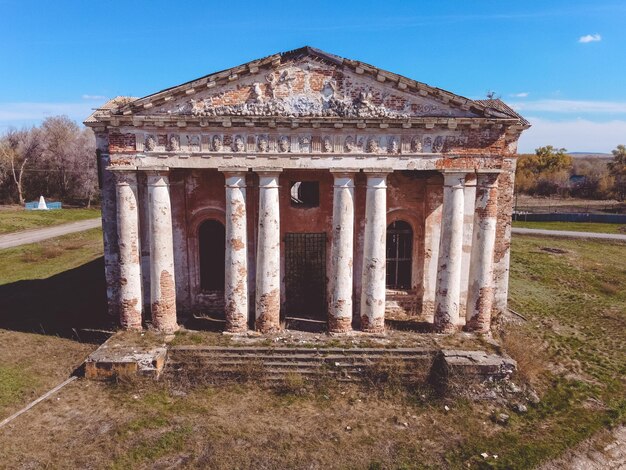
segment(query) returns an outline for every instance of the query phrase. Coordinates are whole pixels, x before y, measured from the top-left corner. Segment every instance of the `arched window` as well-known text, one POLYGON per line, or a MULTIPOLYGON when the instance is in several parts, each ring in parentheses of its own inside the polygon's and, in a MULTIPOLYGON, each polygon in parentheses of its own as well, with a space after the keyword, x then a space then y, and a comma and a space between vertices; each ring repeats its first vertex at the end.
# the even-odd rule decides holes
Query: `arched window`
POLYGON ((388 288, 397 289, 410 289, 411 285, 412 252, 413 232, 411 227, 407 222, 401 221, 395 221, 387 227, 386 250, 387 255, 386 260, 386 284, 388 288))
POLYGON ((223 291, 225 279, 225 229, 223 224, 215 220, 206 220, 200 225, 198 235, 200 270, 200 285, 202 291, 223 291))

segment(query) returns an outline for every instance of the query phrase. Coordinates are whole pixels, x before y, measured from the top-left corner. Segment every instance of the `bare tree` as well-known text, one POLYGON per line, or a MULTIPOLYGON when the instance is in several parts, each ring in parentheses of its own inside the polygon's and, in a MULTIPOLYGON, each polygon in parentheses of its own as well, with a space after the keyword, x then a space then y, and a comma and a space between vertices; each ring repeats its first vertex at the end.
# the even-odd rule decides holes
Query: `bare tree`
POLYGON ((607 164, 608 168, 615 178, 616 191, 619 199, 622 200, 626 197, 626 146, 622 144, 616 147, 616 149, 612 150, 613 160, 607 164))
POLYGON ((35 128, 30 129, 16 130, 9 130, 0 141, 0 159, 3 165, 7 170, 16 188, 17 196, 20 204, 25 204, 24 191, 24 178, 27 165, 31 165, 40 157, 40 148, 39 131, 35 128))
POLYGON ((95 137, 91 129, 83 128, 65 116, 57 116, 46 118, 39 127, 20 130, 11 130, 0 136, 0 202, 17 201, 23 204, 27 198, 36 197, 42 194, 49 198, 57 198, 69 203, 87 203, 88 207, 98 196, 97 176, 97 162, 95 158, 95 137))

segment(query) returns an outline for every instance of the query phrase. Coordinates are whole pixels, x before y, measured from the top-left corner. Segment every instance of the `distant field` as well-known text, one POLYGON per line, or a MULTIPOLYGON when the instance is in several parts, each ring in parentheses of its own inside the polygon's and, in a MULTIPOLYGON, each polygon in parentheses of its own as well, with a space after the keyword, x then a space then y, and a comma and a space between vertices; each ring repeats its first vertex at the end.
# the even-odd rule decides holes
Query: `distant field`
POLYGON ((9 233, 24 230, 45 227, 70 222, 100 217, 100 209, 66 209, 46 211, 28 211, 21 209, 10 208, 5 210, 0 210, 0 234, 9 233))
POLYGON ((515 221, 512 223, 512 227, 552 230, 575 231, 601 233, 626 234, 626 225, 618 224, 579 222, 533 222, 515 221))
POLYGON ((620 205, 620 202, 615 200, 598 200, 574 198, 546 197, 530 196, 521 194, 517 196, 515 202, 518 206, 539 207, 551 206, 552 207, 563 207, 572 206, 593 208, 599 206, 615 206, 620 205))

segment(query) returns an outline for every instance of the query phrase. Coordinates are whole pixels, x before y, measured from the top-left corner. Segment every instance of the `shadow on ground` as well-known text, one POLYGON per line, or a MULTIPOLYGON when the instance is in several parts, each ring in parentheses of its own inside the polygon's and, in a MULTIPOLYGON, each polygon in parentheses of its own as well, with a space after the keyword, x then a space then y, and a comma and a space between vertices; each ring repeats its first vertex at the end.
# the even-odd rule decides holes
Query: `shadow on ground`
POLYGON ((0 286, 0 328, 11 330, 52 335, 88 342, 101 342, 107 335, 101 330, 110 330, 115 323, 106 313, 106 291, 104 275, 104 262, 102 257, 95 260, 45 279, 20 281, 0 286))

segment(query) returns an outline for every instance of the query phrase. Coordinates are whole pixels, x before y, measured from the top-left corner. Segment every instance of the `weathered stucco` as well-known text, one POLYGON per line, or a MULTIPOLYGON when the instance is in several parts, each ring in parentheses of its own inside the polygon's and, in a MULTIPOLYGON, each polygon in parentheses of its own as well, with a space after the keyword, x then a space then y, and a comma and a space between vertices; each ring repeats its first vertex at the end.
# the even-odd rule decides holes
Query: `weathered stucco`
POLYGON ((286 237, 299 234, 321 234, 326 310, 317 320, 327 318, 329 332, 345 333, 356 327, 375 334, 384 331, 385 315, 412 316, 433 324, 436 331, 455 332, 467 321, 467 330, 487 332, 492 317, 506 310, 513 185, 517 139, 528 123, 499 100, 473 101, 355 61, 339 58, 308 47, 265 58, 139 99, 118 97, 96 112, 85 122, 96 131, 102 195, 106 279, 110 313, 119 315, 123 328, 141 328, 142 313, 159 331, 175 331, 178 320, 193 313, 221 317, 230 332, 241 333, 252 327, 264 332, 280 329, 287 312, 286 237), (410 287, 399 291, 386 289, 387 227, 395 221, 407 222, 412 234, 410 287), (201 287, 199 229, 209 219, 225 227, 225 264, 209 268, 224 271, 224 288, 204 292, 201 287), (318 204, 293 205, 291 190, 293 182, 318 182, 318 204), (113 173, 128 175, 116 183, 113 173))

